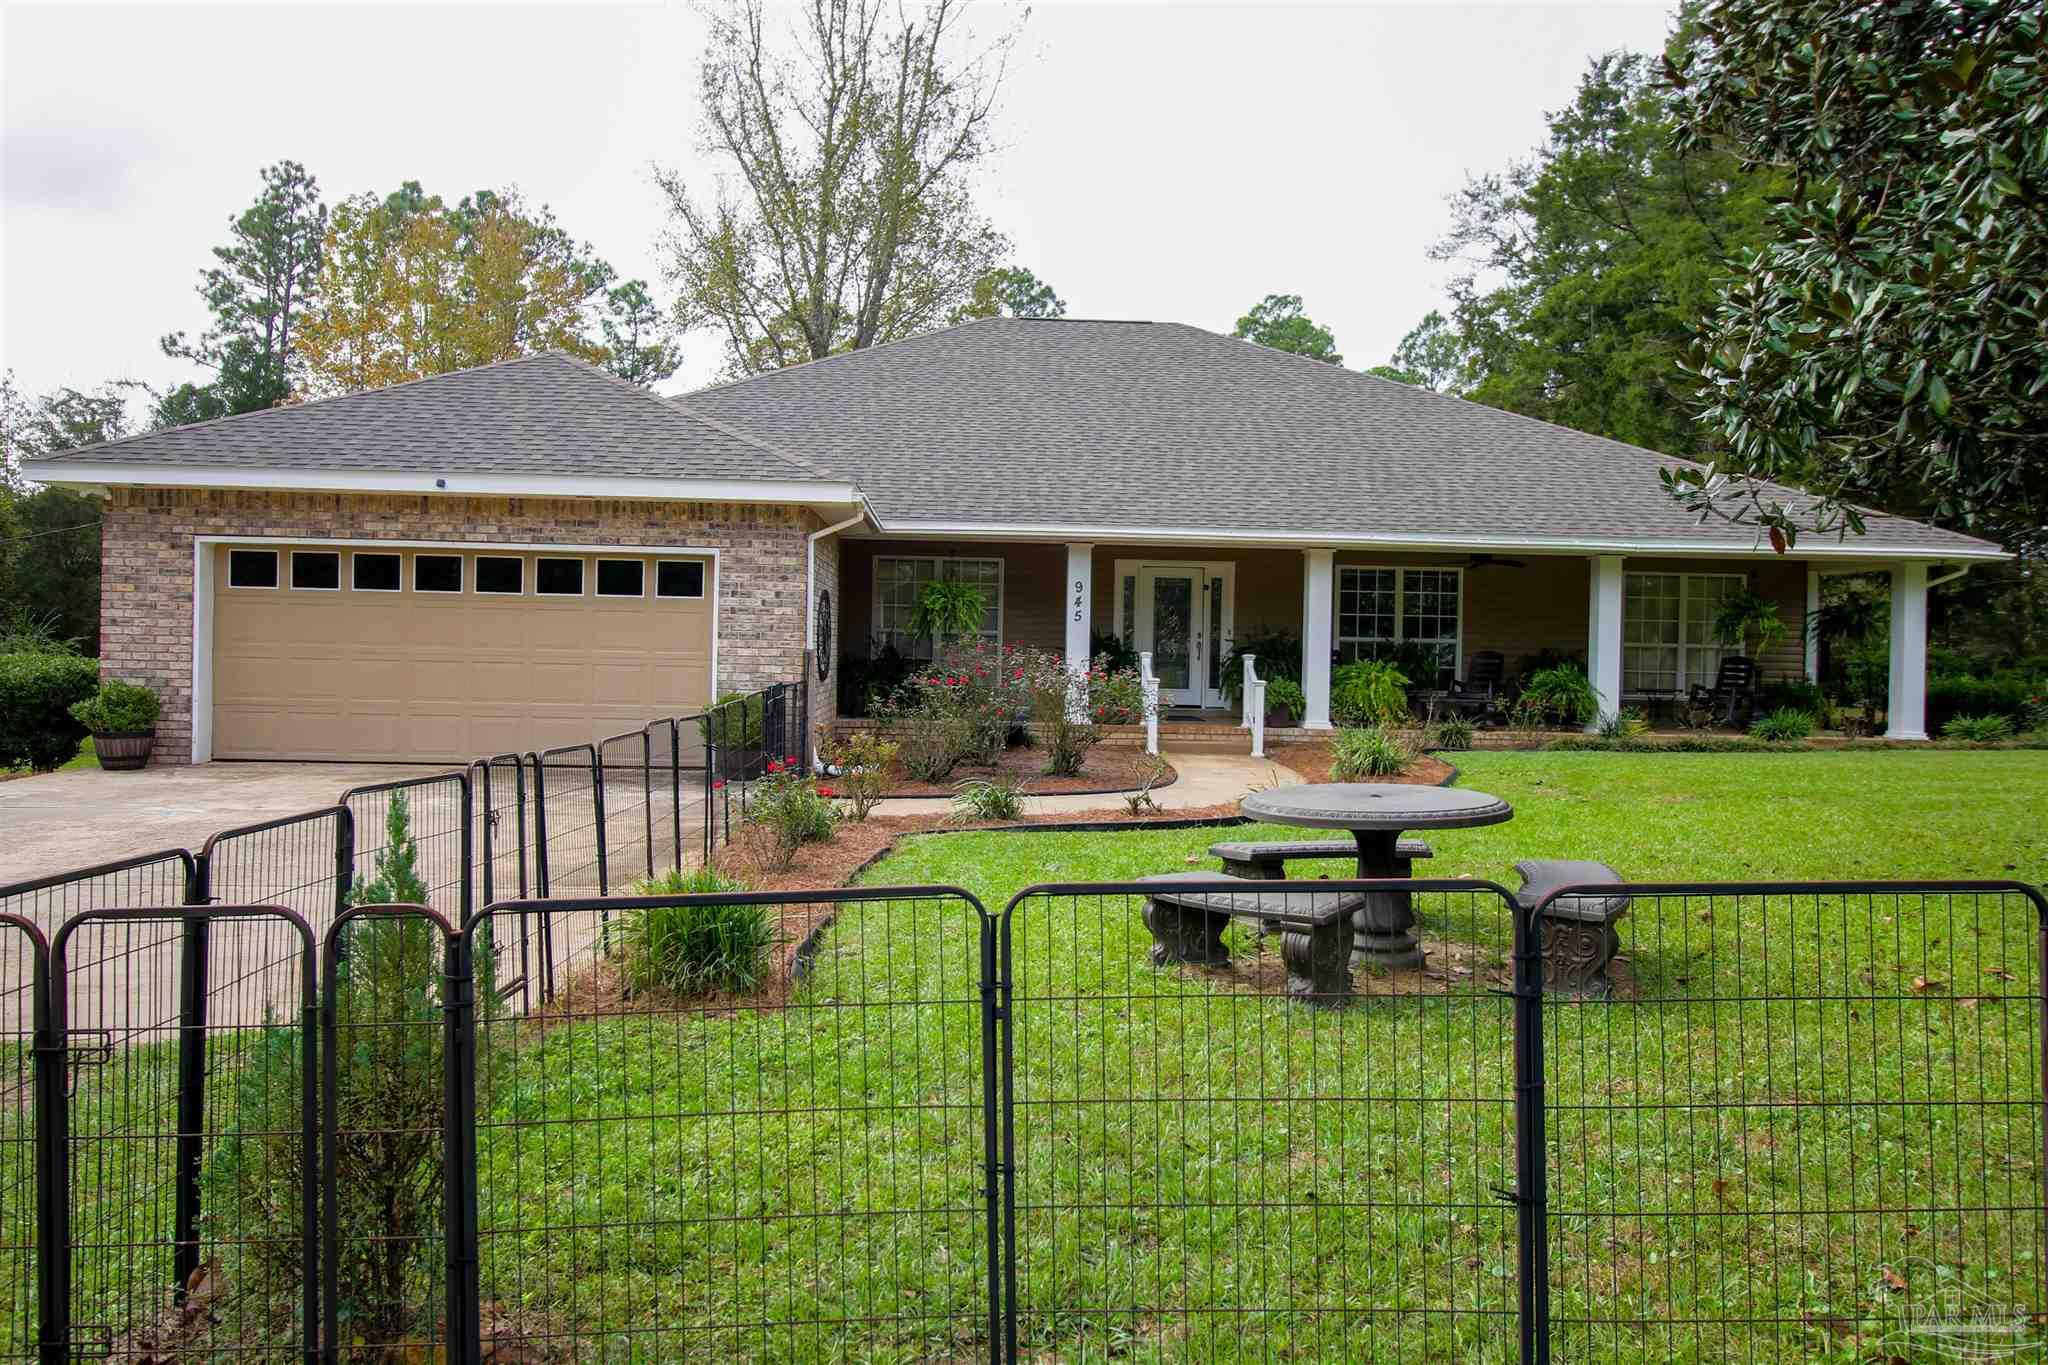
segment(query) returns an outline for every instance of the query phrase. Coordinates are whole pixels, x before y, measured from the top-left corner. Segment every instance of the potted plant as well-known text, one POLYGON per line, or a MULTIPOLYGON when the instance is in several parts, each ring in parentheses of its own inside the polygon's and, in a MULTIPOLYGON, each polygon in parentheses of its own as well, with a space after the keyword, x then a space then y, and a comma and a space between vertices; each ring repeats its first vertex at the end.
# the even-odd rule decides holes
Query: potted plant
POLYGON ((1716 634, 1722 643, 1738 646, 1748 658, 1755 659, 1761 650, 1771 648, 1786 636, 1787 629, 1780 616, 1778 604, 1748 586, 1724 599, 1716 614, 1714 624, 1716 634))
POLYGON ((1305 696, 1299 683, 1290 678, 1274 678, 1265 684, 1266 711, 1265 723, 1268 728, 1286 728, 1295 725, 1305 712, 1305 696))
POLYGON ((103 680, 93 695, 71 706, 71 715, 90 732, 102 770, 131 770, 144 768, 152 752, 160 706, 158 697, 149 687, 110 678, 103 680))

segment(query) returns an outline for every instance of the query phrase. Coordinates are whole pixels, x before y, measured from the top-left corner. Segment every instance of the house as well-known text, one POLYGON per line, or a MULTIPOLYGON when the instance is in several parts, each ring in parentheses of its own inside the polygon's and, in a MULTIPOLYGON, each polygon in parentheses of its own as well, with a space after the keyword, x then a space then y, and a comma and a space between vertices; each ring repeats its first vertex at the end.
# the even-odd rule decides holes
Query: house
MULTIPOLYGON (((1658 454, 1177 324, 992 318, 666 400, 552 353, 354 395, 160 431, 31 463, 29 478, 104 492, 103 655, 108 672, 150 682, 166 696, 158 759, 313 758, 447 760, 585 739, 700 706, 718 693, 823 672, 883 641, 916 650, 905 629, 922 583, 944 577, 988 588, 987 636, 1085 654, 1092 631, 1112 632, 1152 653, 1169 704, 1216 707, 1231 641, 1282 628, 1305 640, 1307 726, 1328 726, 1330 666, 1399 641, 1423 641, 1455 675, 1482 649, 1516 660, 1548 649, 1582 655, 1609 711, 1627 695, 1711 681, 1722 652, 1708 625, 1719 598, 1748 583, 1800 622, 1826 573, 1888 571, 1894 600, 1891 735, 1923 739, 1926 593, 1930 581, 2003 556, 1997 545, 1898 518, 1871 515, 1865 536, 1809 537, 1779 556, 1750 529, 1689 516, 1661 488, 1658 454)), ((1814 654, 1797 629, 1760 662, 1767 676, 1811 672, 1814 654)), ((833 717, 833 686, 812 686, 814 716, 833 717)))

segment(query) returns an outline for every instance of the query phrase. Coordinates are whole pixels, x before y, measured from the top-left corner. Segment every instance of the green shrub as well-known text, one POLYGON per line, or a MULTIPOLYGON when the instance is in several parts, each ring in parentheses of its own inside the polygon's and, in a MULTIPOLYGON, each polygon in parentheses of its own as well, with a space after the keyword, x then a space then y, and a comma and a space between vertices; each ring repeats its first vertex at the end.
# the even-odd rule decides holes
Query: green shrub
POLYGON ((1780 679, 1760 685, 1757 696, 1757 709, 1760 714, 1789 708, 1803 711, 1817 718, 1822 717, 1830 708, 1821 688, 1815 683, 1802 679, 1780 679))
POLYGON ((98 665, 94 659, 55 653, 0 655, 0 768, 26 766, 34 771, 53 771, 75 756, 87 730, 71 713, 71 707, 93 695, 98 685, 98 665))
POLYGON ((2044 689, 2042 693, 2029 697, 2024 725, 2026 733, 2041 736, 2048 736, 2048 689, 2044 689))
POLYGON ((1945 738, 1979 743, 2003 741, 2012 737, 2014 730, 2010 717, 2002 714, 1976 715, 1950 718, 1940 731, 1945 738))
POLYGON ((1341 782, 1352 782, 1400 774, 1415 755, 1405 741, 1384 729, 1377 727, 1340 728, 1333 745, 1332 777, 1341 782))
MULTIPOLYGON (((622 963, 627 986, 635 992, 657 992, 679 998, 721 991, 740 995, 755 990, 766 976, 776 933, 767 906, 747 903, 705 903, 656 906, 634 912, 624 929, 622 963)), ((669 872, 635 887, 639 896, 695 896, 748 890, 746 884, 708 867, 669 872)))
POLYGON ((1756 738, 1774 742, 1806 740, 1813 734, 1815 727, 1814 716, 1806 711, 1786 706, 1760 716, 1752 723, 1749 733, 1756 738))
POLYGON ((1949 677, 1929 682, 1927 687, 1926 720, 1930 728, 1945 729, 1949 721, 1959 716, 2004 715, 2017 728, 2028 723, 2029 702, 2043 691, 2043 681, 2015 672, 2005 672, 1986 677, 1949 677))
POLYGON ((719 696, 713 708, 698 720, 700 736, 708 744, 716 744, 721 750, 756 750, 761 746, 764 730, 764 693, 727 692, 719 696))
POLYGON ((854 822, 863 822, 888 789, 892 768, 899 755, 899 745, 885 739, 874 729, 861 729, 840 740, 822 725, 819 749, 830 765, 838 769, 830 787, 820 786, 820 794, 845 800, 848 804, 850 817, 854 822))
POLYGON ((1636 738, 1650 733, 1650 724, 1639 707, 1623 707, 1619 712, 1602 718, 1599 724, 1599 733, 1606 738, 1636 738))
POLYGON ((797 766, 775 758, 767 761, 767 776, 756 788, 749 800, 748 819, 772 831, 780 857, 780 866, 787 868, 794 860, 797 850, 805 844, 830 841, 836 828, 839 814, 831 799, 821 793, 815 781, 802 774, 797 766))
POLYGON ((1229 704, 1235 706, 1240 705, 1243 682, 1243 661, 1246 656, 1256 657, 1255 669, 1260 679, 1272 682, 1283 678, 1299 682, 1303 672, 1303 650, 1299 635, 1283 630, 1275 630, 1261 634, 1236 636, 1232 650, 1224 659, 1220 668, 1222 689, 1229 704))
POLYGON ((1550 723, 1581 723, 1595 719, 1600 713, 1599 697, 1583 670, 1573 663, 1564 663, 1538 670, 1524 680, 1519 705, 1550 723))
POLYGON ((998 777, 985 779, 971 779, 959 785, 951 806, 954 816, 962 820, 1006 820, 1016 818, 1022 811, 1023 795, 1022 787, 1011 778, 998 777))
POLYGON ((1306 701, 1305 695, 1299 683, 1292 679, 1280 678, 1266 683, 1266 702, 1269 710, 1284 708, 1297 722, 1305 715, 1306 701))
POLYGON ((1661 738, 1650 736, 1612 738, 1596 735, 1575 735, 1552 738, 1541 747, 1546 752, 1611 752, 1657 754, 1664 753, 1765 753, 1807 749, 1812 746, 1796 743, 1772 743, 1752 737, 1692 734, 1661 738))
POLYGON ((1144 721, 1143 685, 1140 676, 1134 669, 1118 667, 1108 655, 1100 655, 1094 659, 1089 676, 1090 716, 1096 724, 1138 724, 1144 721))
POLYGON ((1474 722, 1469 717, 1453 715, 1441 718, 1431 727, 1428 747, 1444 751, 1465 751, 1472 749, 1476 728, 1474 722))
MULTIPOLYGON (((416 1338, 433 1326, 443 1212, 442 940, 425 919, 407 916, 354 920, 345 932, 333 990, 337 1023, 336 1082, 340 1315, 354 1341, 386 1344, 416 1338)), ((240 1294, 253 1298, 251 1279, 288 1291, 300 1273, 298 1226, 302 1149, 297 1132, 300 1036, 295 1028, 267 1027, 230 1082, 239 1121, 208 1162, 202 1203, 210 1222, 244 1248, 240 1294)), ((404 795, 395 794, 386 812, 385 848, 376 855, 373 876, 351 888, 351 905, 427 901, 404 795)), ((477 1029, 478 1047, 484 1047, 489 1030, 477 1029)), ((489 999, 487 986, 478 985, 477 1000, 489 999)))
POLYGON ((1076 776, 1082 771, 1088 753, 1100 738, 1092 722, 1074 719, 1069 705, 1079 684, 1058 655, 1029 648, 1009 650, 1004 666, 1016 686, 1021 690, 1045 754, 1047 775, 1076 776))
POLYGON ((146 732, 154 729, 160 714, 160 703, 154 691, 146 686, 109 678, 102 682, 95 694, 71 707, 69 713, 93 735, 146 732))
POLYGON ((1407 717, 1408 709, 1406 690, 1409 680, 1394 664, 1376 660, 1362 660, 1333 669, 1331 680, 1331 717, 1341 726, 1365 727, 1395 725, 1407 717))

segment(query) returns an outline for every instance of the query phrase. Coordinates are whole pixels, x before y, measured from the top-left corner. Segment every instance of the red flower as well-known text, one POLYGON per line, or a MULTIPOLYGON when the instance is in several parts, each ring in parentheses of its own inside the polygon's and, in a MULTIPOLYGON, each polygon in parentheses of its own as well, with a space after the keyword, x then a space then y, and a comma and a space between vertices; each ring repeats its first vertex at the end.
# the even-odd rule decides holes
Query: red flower
POLYGON ((725 779, 717 779, 711 784, 714 790, 722 789, 727 785, 725 779))
POLYGON ((828 786, 821 785, 816 788, 818 795, 825 797, 831 797, 835 795, 833 789, 828 786))

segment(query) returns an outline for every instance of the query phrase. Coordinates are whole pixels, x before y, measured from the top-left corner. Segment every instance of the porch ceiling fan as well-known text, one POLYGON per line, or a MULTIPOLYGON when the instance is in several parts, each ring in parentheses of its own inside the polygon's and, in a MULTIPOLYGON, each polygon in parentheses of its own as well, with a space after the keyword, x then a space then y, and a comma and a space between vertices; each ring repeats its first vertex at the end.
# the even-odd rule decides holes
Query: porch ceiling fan
POLYGON ((1469 571, 1496 565, 1509 568, 1518 569, 1525 567, 1525 563, 1520 560, 1484 553, 1474 553, 1465 566, 1469 571))

